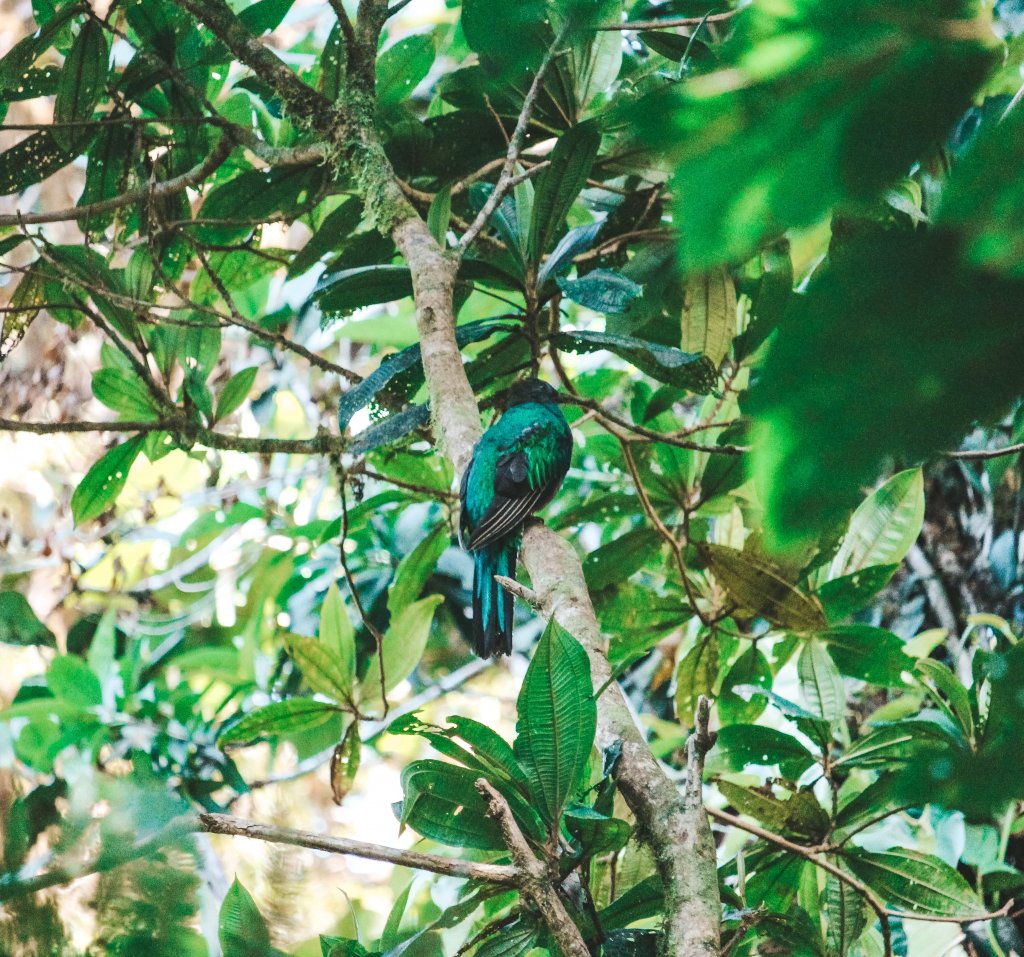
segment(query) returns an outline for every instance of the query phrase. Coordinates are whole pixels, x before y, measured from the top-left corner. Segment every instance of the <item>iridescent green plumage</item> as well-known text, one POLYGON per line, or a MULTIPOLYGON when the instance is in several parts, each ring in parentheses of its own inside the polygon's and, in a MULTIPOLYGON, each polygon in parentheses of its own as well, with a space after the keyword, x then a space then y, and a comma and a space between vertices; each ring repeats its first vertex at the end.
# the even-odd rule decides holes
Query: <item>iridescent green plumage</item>
POLYGON ((568 470, 572 446, 571 430, 556 402, 557 392, 537 379, 528 379, 510 388, 506 401, 507 409, 499 420, 487 430, 476 445, 470 465, 463 476, 461 490, 461 535, 464 546, 474 554, 474 647, 483 657, 511 653, 512 625, 512 597, 493 580, 495 575, 514 577, 524 519, 550 502, 568 470))

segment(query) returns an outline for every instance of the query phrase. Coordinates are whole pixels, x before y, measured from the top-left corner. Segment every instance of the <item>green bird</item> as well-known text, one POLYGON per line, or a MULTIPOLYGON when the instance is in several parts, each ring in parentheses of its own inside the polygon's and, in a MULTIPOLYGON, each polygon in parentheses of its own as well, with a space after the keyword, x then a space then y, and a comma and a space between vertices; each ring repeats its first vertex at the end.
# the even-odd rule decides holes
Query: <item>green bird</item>
POLYGON ((461 482, 460 542, 474 557, 473 611, 474 649, 481 658, 512 653, 513 597, 494 580, 495 574, 514 578, 524 522, 531 514, 544 507, 558 490, 569 468, 572 448, 571 430, 557 402, 558 393, 551 386, 533 377, 514 383, 503 396, 503 416, 485 432, 477 444, 461 482))

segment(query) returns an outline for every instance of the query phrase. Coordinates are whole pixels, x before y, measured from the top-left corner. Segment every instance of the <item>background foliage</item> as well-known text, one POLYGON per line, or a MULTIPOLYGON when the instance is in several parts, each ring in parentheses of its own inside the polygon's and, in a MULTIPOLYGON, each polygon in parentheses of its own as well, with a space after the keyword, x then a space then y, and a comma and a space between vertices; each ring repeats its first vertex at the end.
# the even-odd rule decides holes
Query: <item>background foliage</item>
MULTIPOLYGON (((376 101, 364 107, 405 192, 439 242, 453 249, 494 192, 518 121, 525 118, 511 186, 460 263, 457 340, 487 422, 497 393, 522 372, 537 371, 561 388, 576 443, 573 469, 545 518, 579 550, 612 665, 658 757, 681 783, 702 698, 713 699, 703 796, 716 828, 724 954, 877 955, 1024 953, 1013 897, 1024 891, 1020 757, 1024 679, 1021 582, 1022 144, 1020 4, 758 1, 739 10, 697 2, 397 3, 386 20, 375 65, 354 61, 346 27, 372 13, 291 0, 234 3, 236 26, 275 50, 297 76, 332 103, 362 69, 376 69, 376 101)), ((549 923, 532 895, 487 878, 418 874, 373 862, 198 832, 195 812, 226 813, 491 864, 521 863, 475 782, 484 777, 503 799, 531 857, 549 865, 586 947, 608 955, 654 953, 665 900, 650 848, 616 788, 617 747, 594 748, 596 704, 586 656, 574 637, 518 602, 517 652, 505 667, 469 660, 470 561, 453 540, 454 474, 432 443, 409 271, 387 234, 387 213, 341 147, 324 145, 267 80, 235 60, 216 26, 165 0, 105 5, 38 0, 32 28, 15 23, 0 62, 3 295, 0 382, 0 639, 4 644, 0 788, 3 826, 0 951, 17 955, 517 954, 556 952, 549 923)))

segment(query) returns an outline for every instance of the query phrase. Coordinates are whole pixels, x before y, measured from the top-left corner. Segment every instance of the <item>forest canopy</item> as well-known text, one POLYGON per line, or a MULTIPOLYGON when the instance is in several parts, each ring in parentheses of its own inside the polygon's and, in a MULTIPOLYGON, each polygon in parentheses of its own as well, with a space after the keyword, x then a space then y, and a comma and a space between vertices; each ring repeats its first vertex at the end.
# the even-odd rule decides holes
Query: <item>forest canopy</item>
POLYGON ((1024 4, 1018 1, 396 0, 16 0, 0 13, 0 852, 0 954, 15 957, 457 957, 919 957, 1024 955, 1023 644, 1024 254, 1024 4), (501 624, 480 643, 482 616, 501 624))

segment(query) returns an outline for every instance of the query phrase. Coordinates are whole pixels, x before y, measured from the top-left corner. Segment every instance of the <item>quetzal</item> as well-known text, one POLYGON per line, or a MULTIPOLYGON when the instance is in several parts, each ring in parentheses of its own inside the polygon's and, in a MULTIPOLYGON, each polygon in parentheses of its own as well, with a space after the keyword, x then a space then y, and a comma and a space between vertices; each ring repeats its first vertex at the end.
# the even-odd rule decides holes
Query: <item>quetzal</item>
POLYGON ((474 649, 481 658, 512 653, 513 597, 494 580, 495 574, 514 578, 524 521, 551 500, 569 469, 572 447, 571 430, 557 402, 557 392, 551 386, 533 377, 514 383, 502 396, 503 415, 480 437, 461 482, 460 542, 474 555, 473 611, 474 649))

